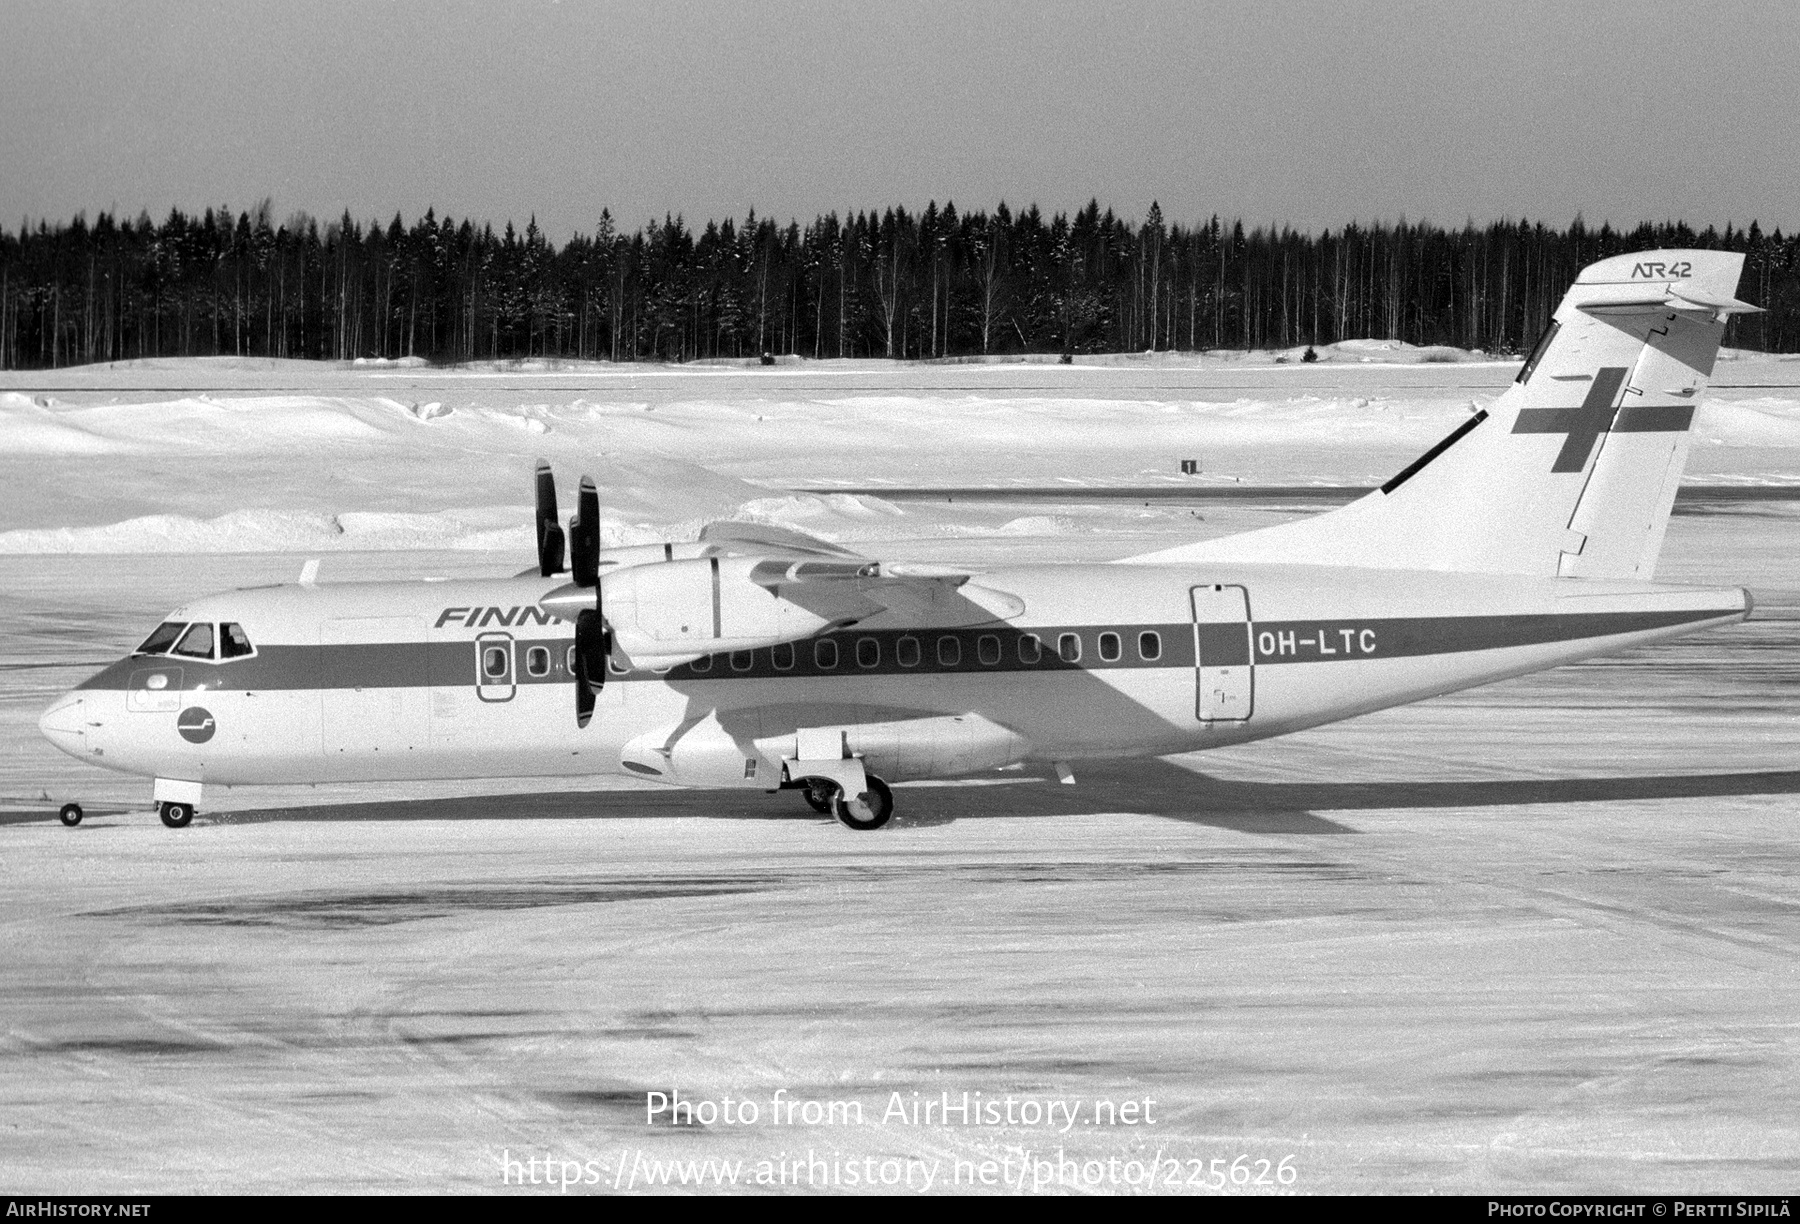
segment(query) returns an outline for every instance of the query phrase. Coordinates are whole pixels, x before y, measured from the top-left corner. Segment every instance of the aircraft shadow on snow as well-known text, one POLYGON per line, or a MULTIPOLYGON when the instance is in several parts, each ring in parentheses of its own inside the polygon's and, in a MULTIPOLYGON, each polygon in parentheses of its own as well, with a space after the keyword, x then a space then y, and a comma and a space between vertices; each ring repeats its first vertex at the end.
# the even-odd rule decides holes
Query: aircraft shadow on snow
MULTIPOLYGON (((1382 810, 1476 808, 1557 803, 1800 794, 1800 770, 1585 778, 1379 782, 1279 781, 1227 781, 1162 761, 1085 764, 1074 787, 1031 777, 999 784, 901 786, 906 802, 894 822, 895 831, 973 820, 1129 812, 1248 833, 1332 835, 1357 833, 1356 828, 1319 814, 1382 810)), ((799 793, 669 790, 545 792, 350 803, 220 813, 219 823, 441 820, 712 818, 746 820, 831 820, 808 809, 799 793)), ((0 815, 0 824, 55 818, 47 812, 0 815)))

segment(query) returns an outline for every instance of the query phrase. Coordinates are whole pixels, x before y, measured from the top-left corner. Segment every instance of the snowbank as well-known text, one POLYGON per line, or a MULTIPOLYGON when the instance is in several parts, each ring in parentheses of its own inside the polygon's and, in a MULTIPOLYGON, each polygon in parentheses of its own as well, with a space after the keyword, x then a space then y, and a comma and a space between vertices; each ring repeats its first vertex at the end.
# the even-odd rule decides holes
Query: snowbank
POLYGON ((1702 403, 1695 414, 1694 431, 1696 442, 1735 447, 1800 447, 1800 401, 1764 397, 1730 402, 1711 400, 1702 403))
MULTIPOLYGON (((579 474, 592 473, 601 490, 608 544, 691 537, 704 520, 738 516, 848 541, 992 534, 1057 536, 1075 530, 1066 507, 1029 515, 958 505, 942 508, 808 489, 975 485, 1130 486, 1178 481, 1181 460, 1198 459, 1206 482, 1367 485, 1394 473, 1506 387, 1512 367, 1434 372, 1424 351, 1379 340, 1329 346, 1336 367, 1267 364, 1278 354, 1146 354, 1098 371, 1000 363, 964 368, 878 362, 818 362, 784 384, 761 369, 599 366, 591 379, 567 362, 508 363, 450 373, 409 367, 226 360, 142 363, 186 389, 157 393, 106 383, 121 367, 104 367, 86 388, 67 370, 60 386, 0 391, 0 552, 190 552, 373 549, 492 549, 529 561, 531 469, 538 456, 554 463, 567 514, 579 474), (280 388, 190 389, 241 380, 247 371, 283 379, 280 388), (1218 377, 1163 372, 1211 364, 1218 377)), ((1800 362, 1744 354, 1698 410, 1691 477, 1772 483, 1800 465, 1800 362)))
POLYGON ((340 515, 269 510, 240 510, 206 520, 179 515, 150 515, 96 527, 16 530, 0 533, 0 553, 19 554, 211 553, 434 549, 507 549, 529 559, 534 549, 529 506, 489 514, 449 511, 434 514, 346 513, 340 515))

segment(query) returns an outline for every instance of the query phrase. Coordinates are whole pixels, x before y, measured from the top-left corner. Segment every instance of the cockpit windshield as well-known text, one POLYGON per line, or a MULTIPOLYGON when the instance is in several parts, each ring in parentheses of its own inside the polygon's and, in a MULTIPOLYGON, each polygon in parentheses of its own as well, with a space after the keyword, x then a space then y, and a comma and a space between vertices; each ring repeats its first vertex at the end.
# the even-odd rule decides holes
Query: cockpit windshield
POLYGON ((173 655, 210 660, 214 653, 214 629, 210 623, 201 622, 192 624, 173 649, 173 655))
POLYGON ((226 622, 216 626, 207 622, 164 622, 133 653, 137 655, 171 655, 201 660, 228 660, 251 656, 257 652, 240 623, 226 622))
POLYGON ((187 627, 186 622, 164 622, 132 653, 142 655, 166 654, 187 627))
POLYGON ((229 659, 251 655, 255 650, 240 624, 227 622, 220 625, 220 639, 219 644, 221 659, 229 659))

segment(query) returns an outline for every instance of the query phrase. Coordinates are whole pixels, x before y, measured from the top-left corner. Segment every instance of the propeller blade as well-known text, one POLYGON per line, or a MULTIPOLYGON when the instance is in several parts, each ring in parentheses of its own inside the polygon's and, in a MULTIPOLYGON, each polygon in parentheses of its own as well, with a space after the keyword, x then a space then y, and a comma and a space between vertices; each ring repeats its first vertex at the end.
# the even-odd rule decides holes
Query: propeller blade
POLYGON ((577 615, 575 634, 575 663, 576 713, 578 727, 586 728, 591 718, 596 702, 596 690, 604 686, 610 644, 602 622, 597 612, 584 610, 577 615))
POLYGON ((590 477, 583 476, 579 487, 577 514, 570 521, 569 541, 571 577, 576 584, 583 587, 594 587, 597 581, 599 544, 599 506, 596 486, 590 477))
POLYGON ((578 728, 585 728, 590 722, 596 702, 595 692, 588 683, 584 671, 578 671, 576 679, 576 719, 578 728))
POLYGON ((563 571, 564 535, 558 520, 557 502, 554 479, 551 467, 547 461, 539 459, 536 466, 536 533, 540 576, 548 577, 563 571))

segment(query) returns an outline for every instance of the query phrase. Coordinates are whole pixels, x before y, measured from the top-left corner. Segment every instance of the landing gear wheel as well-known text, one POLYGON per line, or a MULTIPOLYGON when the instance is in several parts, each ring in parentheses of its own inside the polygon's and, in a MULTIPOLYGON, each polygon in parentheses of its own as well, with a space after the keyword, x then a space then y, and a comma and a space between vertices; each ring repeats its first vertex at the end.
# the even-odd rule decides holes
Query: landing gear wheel
POLYGON ((810 784, 804 788, 803 795, 808 805, 816 812, 822 814, 829 814, 833 812, 838 789, 833 783, 810 784))
POLYGON ((183 828, 190 824, 195 814, 194 805, 178 802, 162 802, 157 806, 162 823, 171 828, 183 828))
POLYGON ((834 813, 839 821, 849 828, 861 831, 878 829, 887 823, 893 813, 893 799, 889 787, 877 777, 869 774, 866 778, 867 791, 861 796, 848 796, 840 790, 835 796, 834 813))
POLYGON ((73 827, 79 825, 84 815, 83 810, 79 804, 71 802, 62 806, 59 812, 59 817, 64 826, 73 827))

